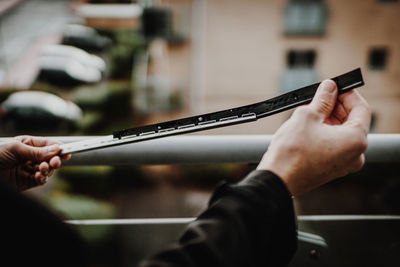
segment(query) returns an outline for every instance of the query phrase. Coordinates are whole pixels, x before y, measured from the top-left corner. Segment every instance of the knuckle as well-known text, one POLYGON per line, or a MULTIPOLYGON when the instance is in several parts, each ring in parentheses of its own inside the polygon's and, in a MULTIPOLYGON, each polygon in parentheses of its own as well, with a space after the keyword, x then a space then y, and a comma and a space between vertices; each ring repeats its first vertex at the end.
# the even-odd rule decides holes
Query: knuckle
POLYGON ((350 171, 351 173, 359 171, 364 166, 365 162, 365 158, 363 154, 359 157, 358 157, 352 165, 350 171))
POLYGON ((361 135, 354 140, 353 148, 357 153, 361 154, 365 152, 367 150, 368 146, 368 141, 366 136, 362 134, 359 134, 361 135))
POLYGON ((34 160, 38 162, 42 160, 43 158, 43 154, 41 149, 36 149, 32 151, 32 156, 34 159, 34 160))
POLYGON ((347 137, 348 139, 349 144, 348 149, 356 156, 358 156, 366 151, 368 147, 368 140, 367 136, 364 132, 359 129, 353 128, 347 137))
POLYGON ((363 137, 360 143, 360 149, 364 152, 367 150, 368 146, 368 140, 366 136, 363 136, 363 137))
POLYGON ((19 142, 26 143, 29 138, 31 138, 31 136, 27 135, 17 135, 19 136, 15 136, 14 139, 15 140, 19 142))
POLYGON ((332 103, 325 99, 319 99, 319 103, 318 110, 319 112, 324 113, 330 111, 332 108, 332 103))

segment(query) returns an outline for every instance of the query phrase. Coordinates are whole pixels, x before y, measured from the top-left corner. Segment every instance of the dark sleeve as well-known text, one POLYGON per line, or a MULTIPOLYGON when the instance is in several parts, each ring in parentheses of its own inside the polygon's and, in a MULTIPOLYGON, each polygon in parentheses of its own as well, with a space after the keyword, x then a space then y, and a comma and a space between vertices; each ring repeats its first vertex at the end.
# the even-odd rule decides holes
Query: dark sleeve
POLYGON ((161 252, 142 262, 141 267, 160 266, 255 266, 284 266, 288 264, 296 250, 297 238, 294 211, 291 197, 282 180, 269 171, 254 171, 238 184, 224 184, 217 189, 211 199, 209 208, 190 224, 177 245, 167 250, 161 252))
POLYGON ((13 190, 3 183, 0 183, 0 212, 1 214, 0 227, 1 256, 0 265, 7 263, 10 266, 48 266, 77 267, 85 265, 86 256, 86 247, 79 235, 59 218, 37 202, 13 190))

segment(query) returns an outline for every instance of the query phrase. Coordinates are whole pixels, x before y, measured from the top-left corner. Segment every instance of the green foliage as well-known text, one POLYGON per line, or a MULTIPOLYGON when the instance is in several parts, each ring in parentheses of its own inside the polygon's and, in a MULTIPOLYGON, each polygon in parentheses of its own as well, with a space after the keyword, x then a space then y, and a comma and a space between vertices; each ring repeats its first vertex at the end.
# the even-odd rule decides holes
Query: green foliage
POLYGON ((169 106, 171 111, 175 111, 183 109, 184 105, 182 96, 182 92, 180 91, 173 91, 169 96, 169 106))
POLYGON ((103 115, 117 115, 129 113, 131 108, 132 94, 131 86, 129 81, 114 81, 110 82, 104 82, 99 84, 93 85, 89 85, 78 87, 70 96, 71 100, 77 104, 82 108, 86 110, 94 110, 105 113, 103 115))
POLYGON ((115 191, 121 188, 127 188, 137 186, 148 185, 151 183, 145 179, 140 167, 136 166, 115 167, 107 166, 77 166, 73 167, 63 167, 57 173, 61 180, 68 182, 70 192, 90 194, 96 196, 112 194, 115 191))
POLYGON ((115 209, 110 203, 102 202, 92 198, 80 195, 75 195, 63 193, 54 193, 49 197, 48 196, 47 201, 54 210, 63 216, 66 220, 89 219, 114 218, 115 214, 115 209))
MULTIPOLYGON (((114 206, 108 203, 99 201, 88 197, 77 195, 73 195, 62 193, 54 193, 47 197, 46 201, 50 208, 67 220, 88 219, 100 219, 105 218, 107 219, 114 218, 116 213, 114 206)), ((102 241, 108 237, 109 237, 112 232, 112 226, 106 225, 92 227, 76 227, 84 239, 90 243, 95 244, 102 241)))
POLYGON ((89 111, 84 113, 82 118, 78 123, 77 127, 79 130, 78 134, 84 135, 86 133, 99 132, 101 128, 102 130, 103 124, 103 116, 101 112, 92 111, 89 111))
POLYGON ((78 167, 65 167, 61 168, 58 172, 58 176, 62 179, 66 180, 70 185, 71 191, 81 193, 90 193, 98 195, 104 194, 109 192, 109 183, 112 178, 112 174, 113 168, 109 166, 80 166, 78 167))
POLYGON ((82 86, 78 88, 70 95, 71 99, 81 107, 85 111, 82 120, 78 123, 79 134, 97 134, 101 133, 108 134, 116 129, 133 127, 129 122, 132 115, 132 89, 129 81, 113 81, 111 82, 105 82, 95 85, 82 86), (121 126, 121 121, 123 122, 121 126))
POLYGON ((124 128, 127 127, 132 127, 129 123, 129 119, 132 114, 132 92, 129 81, 116 81, 112 82, 105 82, 100 84, 87 86, 82 86, 76 89, 70 96, 72 100, 85 110, 82 120, 79 122, 78 127, 81 133, 81 134, 104 133, 111 128, 112 128, 112 131, 116 129, 114 124, 121 120, 125 122, 124 128))
POLYGON ((146 49, 146 44, 144 40, 139 33, 131 30, 120 30, 106 31, 102 30, 102 34, 107 35, 114 41, 114 45, 109 49, 105 55, 107 59, 110 78, 130 78, 132 74, 135 59, 136 55, 146 49))

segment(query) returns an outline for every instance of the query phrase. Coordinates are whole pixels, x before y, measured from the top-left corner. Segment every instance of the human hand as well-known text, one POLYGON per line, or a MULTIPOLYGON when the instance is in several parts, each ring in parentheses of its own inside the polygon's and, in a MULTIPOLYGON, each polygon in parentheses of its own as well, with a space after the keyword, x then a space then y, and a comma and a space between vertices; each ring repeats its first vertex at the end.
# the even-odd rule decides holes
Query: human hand
POLYGON ((71 155, 62 156, 61 159, 58 155, 60 151, 59 142, 40 137, 26 136, 19 136, 14 138, 15 141, 0 143, 0 179, 13 188, 19 191, 25 190, 36 186, 45 184, 48 178, 53 174, 55 169, 60 168, 62 160, 68 160, 71 155))
POLYGON ((361 169, 365 161, 364 153, 367 148, 367 135, 369 131, 371 113, 367 103, 355 89, 337 97, 337 86, 332 80, 325 80, 319 87, 314 98, 310 104, 296 109, 292 116, 278 129, 273 138, 257 169, 262 170, 270 170, 283 180, 291 194, 296 196, 311 190, 336 178, 341 177, 361 169))

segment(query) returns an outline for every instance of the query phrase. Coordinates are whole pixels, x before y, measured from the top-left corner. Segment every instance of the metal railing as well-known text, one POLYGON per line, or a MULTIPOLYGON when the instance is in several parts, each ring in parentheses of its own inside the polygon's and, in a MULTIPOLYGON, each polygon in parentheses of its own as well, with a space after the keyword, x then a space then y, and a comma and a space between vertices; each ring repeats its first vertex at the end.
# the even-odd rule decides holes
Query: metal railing
MULTIPOLYGON (((73 166, 84 165, 101 165, 118 166, 138 164, 193 164, 216 163, 258 163, 266 150, 272 138, 272 135, 187 135, 183 136, 176 136, 123 145, 74 154, 70 161, 66 162, 65 165, 73 166)), ((393 163, 400 162, 400 134, 370 134, 368 137, 369 146, 366 152, 366 159, 367 163, 393 163)), ((94 137, 86 136, 78 137, 50 137, 66 143, 88 139, 94 137)), ((9 138, 0 138, 0 141, 4 141, 9 140, 9 138)))

